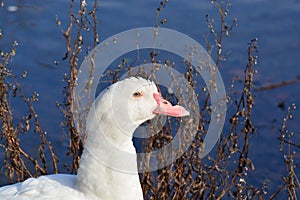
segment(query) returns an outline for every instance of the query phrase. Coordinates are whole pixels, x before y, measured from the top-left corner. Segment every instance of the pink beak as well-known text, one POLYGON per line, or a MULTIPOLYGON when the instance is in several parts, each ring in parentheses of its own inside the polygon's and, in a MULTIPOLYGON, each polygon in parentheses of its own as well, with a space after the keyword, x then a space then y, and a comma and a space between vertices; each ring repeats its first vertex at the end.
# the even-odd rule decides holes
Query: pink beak
POLYGON ((157 106, 153 111, 154 114, 159 114, 171 116, 175 117, 179 117, 188 116, 189 114, 189 112, 183 107, 178 105, 172 106, 172 104, 163 98, 160 93, 153 93, 153 96, 157 103, 157 106))

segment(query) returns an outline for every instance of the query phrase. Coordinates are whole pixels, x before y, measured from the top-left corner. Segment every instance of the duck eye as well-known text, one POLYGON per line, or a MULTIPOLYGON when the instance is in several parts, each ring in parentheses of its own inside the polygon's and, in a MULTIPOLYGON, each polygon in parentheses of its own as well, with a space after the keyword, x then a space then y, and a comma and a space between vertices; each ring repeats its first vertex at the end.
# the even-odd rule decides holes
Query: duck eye
POLYGON ((141 97, 143 95, 142 92, 134 92, 133 95, 133 97, 141 97))

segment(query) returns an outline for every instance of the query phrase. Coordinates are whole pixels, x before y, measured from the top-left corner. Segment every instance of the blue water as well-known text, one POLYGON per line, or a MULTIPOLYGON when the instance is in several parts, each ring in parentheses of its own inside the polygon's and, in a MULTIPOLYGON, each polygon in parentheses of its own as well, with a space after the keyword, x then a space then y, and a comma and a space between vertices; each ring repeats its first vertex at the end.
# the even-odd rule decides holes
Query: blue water
MULTIPOLYGON (((36 110, 40 117, 40 121, 44 130, 48 132, 48 137, 60 153, 60 169, 64 172, 63 165, 66 158, 65 154, 68 144, 66 139, 63 135, 60 123, 63 118, 62 113, 56 108, 55 101, 62 101, 63 75, 67 70, 67 62, 62 61, 65 51, 65 40, 55 22, 56 16, 62 21, 62 28, 67 27, 69 6, 68 1, 59 0, 53 1, 47 0, 41 1, 37 0, 25 1, 10 0, 5 2, 4 7, 0 8, 0 27, 4 35, 0 40, 0 49, 7 51, 12 43, 17 40, 19 44, 11 66, 15 74, 21 74, 24 70, 28 70, 28 78, 21 80, 24 92, 29 96, 34 90, 40 94, 39 101, 35 105, 36 110), (13 12, 9 11, 10 6, 16 6, 17 10, 13 12), (53 63, 59 61, 58 65, 53 63)), ((247 62, 247 45, 251 38, 258 38, 259 49, 258 72, 255 79, 255 83, 257 87, 295 78, 300 75, 300 22, 300 2, 296 0, 283 1, 279 0, 245 0, 243 1, 232 1, 228 18, 228 24, 234 16, 238 18, 237 27, 232 30, 230 38, 225 38, 223 51, 230 53, 226 61, 221 63, 220 70, 226 87, 230 87, 230 81, 235 74, 242 77, 244 68, 247 62)), ((286 111, 277 107, 281 101, 287 106, 294 102, 300 107, 300 83, 276 89, 256 93, 256 102, 253 114, 254 125, 257 129, 256 134, 251 137, 250 154, 256 168, 255 172, 249 174, 249 178, 254 185, 259 186, 265 179, 269 179, 269 190, 274 192, 280 183, 282 175, 286 174, 282 155, 279 151, 279 142, 276 138, 278 137, 282 119, 286 111)), ((97 17, 101 21, 98 25, 98 30, 101 41, 117 33, 133 28, 151 26, 155 26, 155 13, 160 1, 142 1, 132 0, 126 1, 101 1, 97 17)), ((206 14, 218 20, 218 14, 209 1, 201 2, 194 0, 187 1, 170 1, 160 13, 160 19, 167 18, 167 22, 163 27, 177 30, 190 36, 205 47, 205 37, 208 31, 205 19, 206 14)), ((294 113, 294 118, 289 125, 289 129, 299 133, 300 112, 298 108, 294 113)), ((26 109, 25 105, 16 99, 12 99, 16 120, 26 109)), ((300 149, 295 160, 296 165, 300 168, 300 149)), ((29 139, 25 139, 25 145, 35 137, 40 138, 32 133, 29 139)), ((5 184, 1 180, 4 174, 0 174, 0 185, 5 184)), ((4 157, 2 151, 0 157, 4 157)))

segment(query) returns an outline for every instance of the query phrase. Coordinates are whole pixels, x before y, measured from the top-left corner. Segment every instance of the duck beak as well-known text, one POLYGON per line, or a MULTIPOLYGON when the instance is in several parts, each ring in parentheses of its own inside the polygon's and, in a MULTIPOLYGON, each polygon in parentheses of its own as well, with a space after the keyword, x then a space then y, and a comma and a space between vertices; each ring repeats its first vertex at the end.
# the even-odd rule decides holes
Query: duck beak
POLYGON ((160 114, 169 116, 178 117, 188 116, 189 114, 189 112, 183 107, 178 105, 172 106, 172 104, 168 101, 163 98, 160 93, 153 93, 153 96, 157 103, 157 107, 153 110, 153 114, 160 114))

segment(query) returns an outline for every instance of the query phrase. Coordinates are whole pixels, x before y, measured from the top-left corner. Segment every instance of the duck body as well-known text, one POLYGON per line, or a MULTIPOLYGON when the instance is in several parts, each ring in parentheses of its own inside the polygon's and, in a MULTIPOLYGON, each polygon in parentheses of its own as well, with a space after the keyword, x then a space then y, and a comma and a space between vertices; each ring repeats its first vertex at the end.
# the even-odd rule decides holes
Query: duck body
POLYGON ((37 199, 42 200, 51 199, 94 200, 143 200, 143 194, 139 178, 137 167, 136 151, 133 145, 132 139, 135 129, 142 123, 154 117, 158 114, 168 115, 177 117, 184 116, 189 114, 182 106, 173 106, 161 97, 156 86, 153 82, 142 78, 130 77, 114 84, 105 89, 97 98, 92 105, 87 120, 87 138, 82 156, 81 157, 80 166, 77 175, 58 174, 41 176, 37 178, 30 178, 21 183, 5 186, 0 188, 0 200, 14 200, 37 199))
POLYGON ((1 187, 0 190, 0 200, 25 200, 34 199, 49 200, 56 199, 60 200, 65 199, 70 196, 70 199, 75 200, 80 200, 85 199, 83 193, 82 193, 75 189, 76 181, 76 175, 60 174, 55 174, 51 175, 47 175, 41 176, 37 178, 29 178, 23 182, 1 187), (72 193, 72 196, 68 195, 72 193))

